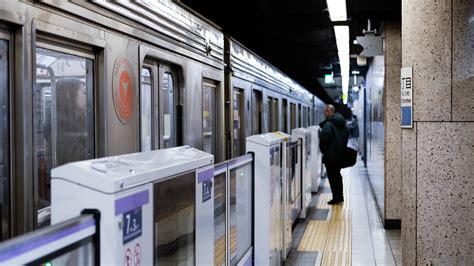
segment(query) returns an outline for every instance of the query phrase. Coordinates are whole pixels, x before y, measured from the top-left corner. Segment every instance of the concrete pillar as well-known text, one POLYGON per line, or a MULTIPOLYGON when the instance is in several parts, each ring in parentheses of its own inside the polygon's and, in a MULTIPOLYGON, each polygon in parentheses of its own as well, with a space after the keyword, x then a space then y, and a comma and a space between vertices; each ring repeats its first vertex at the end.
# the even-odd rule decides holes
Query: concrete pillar
POLYGON ((474 265, 474 235, 473 231, 474 223, 474 60, 474 0, 402 0, 402 67, 413 67, 413 101, 414 129, 402 129, 402 182, 403 186, 402 215, 402 245, 403 265, 474 265))
POLYGON ((384 35, 384 60, 385 64, 384 95, 384 128, 385 132, 384 145, 385 152, 384 169, 385 188, 384 201, 384 224, 385 228, 400 228, 401 213, 402 205, 402 196, 401 191, 402 187, 401 172, 401 129, 400 125, 401 121, 400 104, 400 79, 401 57, 401 24, 399 20, 392 22, 385 22, 384 35))

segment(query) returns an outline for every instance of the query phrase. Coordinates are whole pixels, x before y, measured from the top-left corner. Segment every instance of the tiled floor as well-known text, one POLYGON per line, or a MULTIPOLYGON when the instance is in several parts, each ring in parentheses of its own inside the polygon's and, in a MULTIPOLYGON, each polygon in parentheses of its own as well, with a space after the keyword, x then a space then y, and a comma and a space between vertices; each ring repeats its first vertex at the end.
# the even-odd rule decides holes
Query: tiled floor
POLYGON ((330 191, 327 179, 323 179, 319 193, 313 194, 310 212, 307 219, 298 223, 294 229, 292 248, 285 265, 401 265, 401 245, 400 230, 384 230, 368 181, 366 169, 361 165, 357 165, 342 172, 344 180, 344 192, 345 202, 340 205, 333 206, 325 204, 330 198, 330 191))

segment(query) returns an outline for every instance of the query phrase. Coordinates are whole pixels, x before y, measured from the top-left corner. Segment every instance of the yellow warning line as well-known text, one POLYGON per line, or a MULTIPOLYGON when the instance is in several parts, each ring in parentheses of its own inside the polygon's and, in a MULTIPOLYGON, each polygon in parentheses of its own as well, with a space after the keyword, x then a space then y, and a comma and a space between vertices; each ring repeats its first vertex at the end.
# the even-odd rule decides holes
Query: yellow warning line
POLYGON ((349 206, 348 202, 344 202, 344 204, 336 205, 332 207, 331 211, 331 215, 330 220, 333 221, 350 221, 351 219, 351 209, 348 207, 345 206, 349 206))
POLYGON ((317 221, 313 220, 308 223, 306 230, 298 248, 298 251, 323 251, 326 242, 326 238, 328 234, 329 225, 329 221, 317 221))
POLYGON ((325 251, 323 255, 322 261, 321 264, 323 266, 346 265, 351 265, 351 252, 337 252, 325 251))
POLYGON ((327 239, 325 245, 325 251, 340 251, 351 252, 351 221, 338 221, 332 220, 329 227, 327 239))

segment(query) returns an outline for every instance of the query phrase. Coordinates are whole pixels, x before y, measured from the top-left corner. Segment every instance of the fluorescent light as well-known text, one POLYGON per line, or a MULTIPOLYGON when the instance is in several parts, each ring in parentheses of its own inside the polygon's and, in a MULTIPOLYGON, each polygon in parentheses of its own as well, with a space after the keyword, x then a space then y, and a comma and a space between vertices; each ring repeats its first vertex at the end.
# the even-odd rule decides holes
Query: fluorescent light
POLYGON ((330 16, 331 21, 347 21, 346 1, 344 0, 327 0, 327 4, 330 16))
POLYGON ((347 98, 349 82, 349 74, 350 76, 349 70, 350 66, 349 47, 349 26, 334 26, 334 29, 336 38, 336 42, 337 46, 340 65, 342 82, 342 88, 344 104, 348 103, 347 102, 347 98))
POLYGON ((357 75, 361 73, 357 70, 353 70, 351 73, 354 75, 357 75))
POLYGON ((353 86, 352 90, 355 92, 358 92, 359 90, 359 86, 353 86))

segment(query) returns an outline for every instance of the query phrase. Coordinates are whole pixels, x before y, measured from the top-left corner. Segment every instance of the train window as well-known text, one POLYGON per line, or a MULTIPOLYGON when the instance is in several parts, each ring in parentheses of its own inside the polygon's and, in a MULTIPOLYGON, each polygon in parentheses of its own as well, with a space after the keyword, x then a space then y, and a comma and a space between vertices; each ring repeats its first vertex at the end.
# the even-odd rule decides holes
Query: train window
POLYGON ((257 90, 253 90, 252 93, 252 132, 254 135, 264 133, 262 125, 263 125, 263 115, 262 92, 257 90))
POLYGON ((195 172, 189 172, 165 181, 154 183, 154 239, 155 265, 193 265, 195 261, 195 172))
POLYGON ((273 123, 274 127, 272 131, 278 131, 279 129, 278 119, 279 109, 279 100, 276 98, 274 98, 273 101, 273 112, 274 110, 273 117, 273 123))
POLYGON ((302 127, 302 111, 301 104, 298 104, 298 112, 297 119, 298 123, 297 127, 302 127))
POLYGON ((302 127, 306 127, 307 125, 307 115, 306 108, 304 105, 302 108, 302 114, 301 112, 300 116, 303 116, 302 127))
POLYGON ((140 115, 141 147, 141 151, 150 151, 154 148, 152 135, 153 123, 153 101, 152 94, 153 96, 152 83, 152 72, 151 68, 142 68, 141 75, 140 100, 140 115))
POLYGON ((245 153, 245 118, 244 114, 245 108, 244 91, 239 89, 234 89, 233 102, 233 152, 234 156, 239 156, 245 153))
POLYGON ((291 130, 296 128, 297 125, 296 124, 297 119, 296 116, 296 104, 292 103, 290 103, 290 126, 291 130))
POLYGON ((226 253, 226 195, 226 172, 215 176, 214 179, 214 265, 218 266, 225 265, 226 253))
POLYGON ((287 99, 283 99, 282 102, 282 115, 283 131, 287 133, 290 133, 288 129, 288 103, 287 99))
POLYGON ((9 153, 9 116, 8 112, 9 108, 9 44, 8 35, 3 36, 2 32, 0 32, 0 224, 0 241, 1 241, 9 237, 10 218, 10 195, 9 153))
POLYGON ((230 171, 230 249, 230 259, 231 265, 236 265, 249 249, 251 247, 253 230, 252 223, 252 193, 253 189, 252 182, 252 164, 247 164, 231 170, 230 171))
POLYGON ((182 107, 179 103, 179 96, 177 72, 167 65, 160 65, 160 98, 161 108, 160 125, 161 125, 160 129, 161 143, 160 148, 168 148, 182 145, 182 138, 181 130, 183 118, 182 107))
POLYGON ((216 155, 216 137, 217 135, 216 130, 217 126, 216 97, 217 84, 210 80, 204 80, 202 90, 202 98, 203 134, 203 150, 209 153, 216 155))
POLYGON ((307 126, 311 126, 312 124, 311 108, 309 107, 307 107, 307 126))
POLYGON ((35 175, 39 199, 37 203, 38 213, 38 225, 47 224, 49 216, 50 194, 50 169, 71 162, 94 157, 93 100, 93 73, 94 57, 93 55, 71 51, 71 53, 61 52, 50 49, 40 48, 39 45, 36 49, 36 74, 34 86, 34 104, 33 108, 34 130, 34 155, 35 175))

